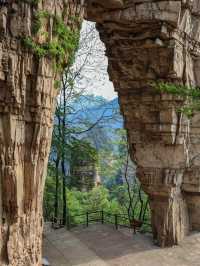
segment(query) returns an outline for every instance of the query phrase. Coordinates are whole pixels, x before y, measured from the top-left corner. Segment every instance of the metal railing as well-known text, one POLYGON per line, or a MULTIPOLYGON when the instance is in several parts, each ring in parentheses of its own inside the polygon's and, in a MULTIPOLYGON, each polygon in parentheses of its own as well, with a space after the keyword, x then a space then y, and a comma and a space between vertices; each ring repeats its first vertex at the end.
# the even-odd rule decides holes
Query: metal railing
POLYGON ((67 216, 66 222, 67 221, 66 225, 63 224, 63 220, 61 219, 53 218, 52 221, 52 227, 56 229, 56 228, 60 228, 66 226, 69 231, 72 228, 77 226, 84 225, 87 227, 91 224, 97 223, 106 224, 113 224, 116 230, 120 227, 133 228, 135 233, 137 229, 139 231, 151 232, 151 225, 148 221, 144 220, 142 221, 134 219, 129 220, 131 219, 127 215, 117 214, 113 214, 103 210, 98 210, 96 211, 92 211, 78 214, 71 216, 67 216))

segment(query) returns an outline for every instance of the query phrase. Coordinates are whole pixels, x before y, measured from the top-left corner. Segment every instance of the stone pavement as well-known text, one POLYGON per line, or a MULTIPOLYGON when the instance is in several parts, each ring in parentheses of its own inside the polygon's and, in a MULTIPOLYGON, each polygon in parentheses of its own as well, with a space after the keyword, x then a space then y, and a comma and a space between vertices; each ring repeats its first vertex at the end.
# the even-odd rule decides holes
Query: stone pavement
POLYGON ((106 266, 108 265, 83 243, 76 237, 75 237, 73 233, 68 231, 64 228, 55 230, 50 228, 45 228, 44 232, 43 249, 43 256, 47 258, 51 266, 70 266, 74 265, 79 266, 106 266))
POLYGON ((117 231, 111 226, 97 224, 99 225, 92 225, 87 228, 76 228, 69 232, 65 229, 53 230, 51 229, 45 230, 44 237, 44 244, 43 255, 47 257, 52 266, 200 266, 200 233, 194 234, 186 238, 181 245, 170 248, 160 249, 152 244, 152 240, 150 235, 143 235, 139 234, 133 235, 128 229, 117 231))

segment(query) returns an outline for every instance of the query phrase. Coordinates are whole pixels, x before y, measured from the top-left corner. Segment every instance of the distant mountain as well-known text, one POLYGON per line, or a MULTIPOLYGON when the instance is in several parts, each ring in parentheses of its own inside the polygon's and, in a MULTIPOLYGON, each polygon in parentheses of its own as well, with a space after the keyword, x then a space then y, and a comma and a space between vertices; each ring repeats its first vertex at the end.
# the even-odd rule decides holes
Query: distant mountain
POLYGON ((83 121, 83 123, 87 122, 92 124, 98 122, 98 128, 99 126, 108 127, 112 127, 113 129, 122 128, 123 126, 123 119, 120 113, 118 98, 116 98, 110 101, 107 100, 102 97, 90 95, 88 96, 89 95, 85 96, 80 97, 78 102, 75 101, 72 106, 73 106, 73 109, 77 110, 76 112, 68 116, 69 120, 73 121, 74 124, 78 124, 79 126, 83 121))
MULTIPOLYGON (((71 130, 70 136, 66 136, 69 138, 73 137, 81 139, 87 140, 98 150, 104 147, 110 147, 110 149, 114 149, 109 144, 117 139, 116 130, 123 128, 123 119, 120 114, 120 110, 118 102, 118 98, 109 101, 104 98, 100 96, 90 95, 82 95, 73 101, 68 103, 66 121, 66 126, 70 133, 71 130)), ((55 116, 55 124, 59 124, 57 119, 55 116)), ((61 110, 62 113, 62 107, 61 110)))

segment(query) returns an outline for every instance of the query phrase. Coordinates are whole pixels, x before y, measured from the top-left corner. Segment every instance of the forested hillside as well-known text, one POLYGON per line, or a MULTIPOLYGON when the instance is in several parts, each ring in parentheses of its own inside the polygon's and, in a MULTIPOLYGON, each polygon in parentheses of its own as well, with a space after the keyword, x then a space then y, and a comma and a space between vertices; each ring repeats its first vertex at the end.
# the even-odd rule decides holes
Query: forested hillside
POLYGON ((104 210, 114 214, 124 214, 128 216, 130 221, 134 219, 144 220, 149 218, 148 201, 147 196, 143 193, 139 182, 135 175, 135 168, 129 157, 126 133, 123 127, 123 120, 119 110, 118 97, 111 100, 105 99, 104 97, 92 94, 90 88, 94 86, 105 86, 109 87, 108 76, 105 63, 104 50, 95 29, 94 24, 89 23, 88 26, 83 25, 79 47, 76 54, 74 65, 65 70, 62 83, 58 84, 61 88, 61 93, 57 100, 57 106, 55 114, 53 135, 48 167, 48 173, 46 183, 44 201, 44 216, 46 220, 57 219, 62 219, 63 224, 66 224, 68 218, 85 212, 97 210, 104 210), (97 67, 99 68, 98 76, 96 71, 97 67))
MULTIPOLYGON (((149 219, 149 215, 146 196, 142 191, 139 183, 135 175, 135 168, 128 155, 126 133, 123 129, 123 122, 119 111, 118 98, 110 101, 98 96, 90 95, 82 95, 72 102, 70 106, 71 114, 65 118, 65 122, 68 126, 65 132, 65 146, 59 138, 56 133, 59 127, 59 121, 55 118, 54 132, 50 158, 45 192, 44 209, 45 218, 49 220, 53 217, 58 217, 62 219, 63 215, 75 216, 89 211, 100 210, 104 210, 110 213, 126 214, 138 219, 149 219), (59 153, 62 154, 62 150, 65 154, 64 165, 56 160, 59 153), (74 175, 74 165, 79 166, 79 175, 74 175), (80 168, 85 169, 82 174, 82 179, 80 182, 80 168), (62 188, 65 184, 65 189, 62 188), (65 192, 65 197, 62 196, 65 192), (63 204, 63 199, 66 204, 63 204), (82 162, 80 167, 80 160, 82 162), (66 215, 64 210, 66 208, 66 215)), ((80 217, 73 222, 81 222, 80 217)))

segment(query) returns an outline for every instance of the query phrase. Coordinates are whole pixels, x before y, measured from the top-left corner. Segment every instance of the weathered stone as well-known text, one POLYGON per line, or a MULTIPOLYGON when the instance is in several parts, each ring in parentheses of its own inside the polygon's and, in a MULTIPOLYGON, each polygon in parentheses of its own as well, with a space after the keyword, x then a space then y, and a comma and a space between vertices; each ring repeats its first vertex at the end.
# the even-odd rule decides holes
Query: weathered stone
MULTIPOLYGON (((6 1, 6 6, 0 2, 0 266, 37 266, 41 265, 41 247, 43 222, 42 211, 42 205, 43 191, 49 151, 50 147, 55 101, 58 91, 54 86, 54 80, 59 79, 61 75, 56 73, 53 67, 53 59, 46 57, 40 58, 36 57, 33 53, 22 45, 22 37, 31 35, 34 20, 32 16, 41 10, 46 10, 51 14, 58 16, 62 16, 68 25, 71 25, 69 18, 73 16, 82 16, 82 10, 78 1, 53 0, 39 1, 38 5, 33 6, 30 1, 21 1, 6 1)), ((44 29, 51 37, 52 33, 52 26, 49 20, 44 29)), ((78 25, 73 25, 74 29, 78 25)))
POLYGON ((78 190, 83 191, 89 191, 96 186, 100 185, 101 181, 100 177, 98 174, 98 170, 94 161, 90 160, 84 160, 80 161, 77 161, 76 164, 71 167, 71 171, 72 179, 70 183, 71 186, 75 186, 78 190))
POLYGON ((153 81, 171 82, 195 86, 199 86, 199 69, 200 47, 199 39, 200 27, 200 5, 198 0, 192 1, 164 1, 142 0, 133 0, 124 2, 122 9, 109 10, 105 5, 95 6, 93 0, 93 8, 88 4, 86 18, 96 22, 102 40, 106 46, 106 51, 109 61, 108 71, 119 95, 121 109, 124 116, 125 126, 128 132, 129 144, 132 158, 138 166, 137 173, 144 190, 149 195, 152 214, 152 225, 155 238, 162 247, 179 243, 190 230, 200 230, 200 166, 199 145, 200 115, 196 114, 190 122, 176 110, 184 104, 180 97, 158 93, 149 85, 153 81))

